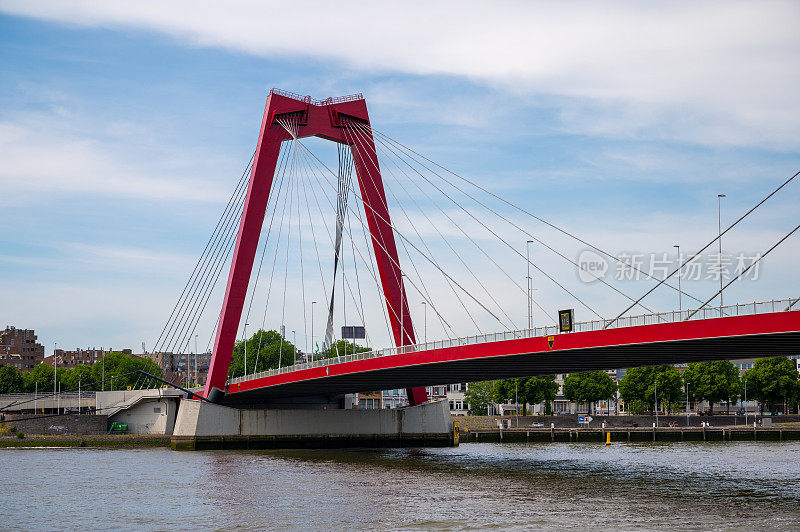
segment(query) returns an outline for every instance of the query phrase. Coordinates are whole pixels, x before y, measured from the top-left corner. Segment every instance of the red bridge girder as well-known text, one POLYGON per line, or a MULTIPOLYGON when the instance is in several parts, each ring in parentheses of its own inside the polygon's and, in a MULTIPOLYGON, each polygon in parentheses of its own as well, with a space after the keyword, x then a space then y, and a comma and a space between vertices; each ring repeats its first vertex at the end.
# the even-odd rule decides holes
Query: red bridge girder
POLYGON ((376 389, 387 389, 407 385, 416 386, 605 369, 614 369, 656 364, 800 354, 800 310, 751 315, 675 322, 525 338, 416 351, 408 354, 384 356, 267 376, 229 385, 226 401, 230 403, 267 403, 280 398, 346 393, 376 389))

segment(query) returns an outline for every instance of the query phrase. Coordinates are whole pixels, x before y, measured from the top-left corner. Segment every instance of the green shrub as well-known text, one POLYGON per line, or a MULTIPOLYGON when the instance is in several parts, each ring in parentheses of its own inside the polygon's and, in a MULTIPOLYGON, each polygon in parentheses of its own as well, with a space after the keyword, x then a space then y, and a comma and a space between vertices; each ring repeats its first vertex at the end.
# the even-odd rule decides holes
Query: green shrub
POLYGON ((22 439, 25 437, 24 433, 21 431, 20 431, 16 433, 17 438, 22 439))

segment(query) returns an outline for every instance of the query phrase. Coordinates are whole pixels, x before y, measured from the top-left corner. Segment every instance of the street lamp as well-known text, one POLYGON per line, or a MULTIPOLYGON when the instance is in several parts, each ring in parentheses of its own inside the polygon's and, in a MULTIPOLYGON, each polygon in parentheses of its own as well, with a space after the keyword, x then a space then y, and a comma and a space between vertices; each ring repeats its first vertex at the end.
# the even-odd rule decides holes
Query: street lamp
POLYGON ((658 410, 657 389, 657 380, 655 380, 654 383, 654 389, 655 409, 655 415, 656 422, 655 424, 657 428, 659 426, 658 419, 658 410))
POLYGON ((244 338, 244 375, 247 375, 247 340, 246 329, 249 324, 250 323, 245 323, 244 326, 244 334, 243 332, 244 338))
MULTIPOLYGON (((57 393, 57 357, 56 353, 57 349, 57 342, 54 342, 53 367, 54 365, 54 397, 57 393)), ((58 403, 60 403, 60 394, 58 397, 58 403)), ((58 409, 57 412, 58 414, 58 409)))
POLYGON ((682 310, 681 293, 681 287, 682 265, 682 259, 680 253, 680 247, 681 246, 677 245, 672 246, 677 249, 677 253, 679 266, 678 275, 678 297, 679 317, 680 319, 680 314, 682 310))
POLYGON ((311 352, 313 356, 314 348, 314 306, 317 302, 312 300, 311 307, 311 352))
POLYGON ((194 365, 194 379, 195 387, 198 386, 198 353, 197 344, 198 336, 196 333, 195 338, 195 342, 194 365))
POLYGON ((423 305, 424 317, 424 343, 428 344, 427 343, 427 305, 425 301, 424 300, 421 304, 423 305))
POLYGON ((530 244, 535 241, 529 240, 526 243, 526 248, 527 282, 527 300, 528 322, 528 329, 532 329, 532 308, 531 295, 532 281, 530 273, 530 244))
POLYGON ((685 384, 686 392, 686 413, 687 427, 689 427, 689 385, 688 380, 685 384))
POLYGON ((403 273, 401 274, 400 307, 400 337, 401 335, 400 343, 400 347, 404 346, 405 344, 404 316, 404 280, 407 274, 403 273))
POLYGON ((722 316, 723 298, 723 278, 721 265, 722 259, 722 242, 721 219, 721 198, 726 197, 726 194, 718 194, 718 230, 719 254, 718 261, 719 271, 720 293, 720 316, 722 316))
POLYGON ((745 424, 746 426, 748 422, 747 403, 747 380, 745 375, 744 382, 744 404, 745 420, 745 424))

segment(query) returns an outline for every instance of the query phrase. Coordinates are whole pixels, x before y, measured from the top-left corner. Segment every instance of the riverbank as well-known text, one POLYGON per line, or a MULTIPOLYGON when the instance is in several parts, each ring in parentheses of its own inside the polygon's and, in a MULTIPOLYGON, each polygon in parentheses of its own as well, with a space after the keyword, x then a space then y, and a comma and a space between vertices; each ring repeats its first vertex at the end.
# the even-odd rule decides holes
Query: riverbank
POLYGON ((744 426, 752 427, 754 421, 775 425, 790 423, 800 423, 800 415, 785 415, 763 416, 750 414, 746 417, 742 415, 731 415, 720 413, 713 415, 690 415, 687 420, 686 415, 661 415, 657 417, 649 415, 624 415, 610 416, 575 414, 565 414, 554 416, 452 416, 453 421, 458 421, 462 430, 474 430, 497 429, 500 422, 506 427, 533 428, 548 428, 552 425, 556 428, 651 428, 657 421, 659 427, 699 427, 703 425, 715 427, 744 426), (580 424, 579 417, 591 418, 590 423, 580 424))
POLYGON ((170 436, 158 435, 113 435, 102 434, 98 435, 25 435, 22 439, 15 436, 6 436, 0 437, 0 449, 7 448, 44 448, 53 447, 76 448, 82 447, 131 449, 135 448, 170 447, 170 436))
POLYGON ((789 426, 763 427, 732 426, 728 427, 689 427, 677 428, 673 427, 647 428, 531 428, 509 429, 483 429, 462 431, 460 435, 460 443, 478 442, 483 443, 510 443, 514 442, 539 443, 582 443, 629 442, 664 442, 739 441, 762 442, 800 441, 800 426, 793 424, 789 426))

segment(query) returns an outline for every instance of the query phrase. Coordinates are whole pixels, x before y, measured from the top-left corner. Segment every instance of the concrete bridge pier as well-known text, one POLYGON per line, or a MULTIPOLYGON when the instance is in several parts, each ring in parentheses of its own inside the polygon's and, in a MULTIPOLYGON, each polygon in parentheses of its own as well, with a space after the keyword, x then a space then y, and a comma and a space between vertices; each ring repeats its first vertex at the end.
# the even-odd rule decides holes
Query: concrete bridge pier
POLYGON ((446 446, 453 444, 453 426, 447 402, 442 400, 399 409, 313 409, 303 408, 240 409, 202 401, 185 399, 180 402, 171 442, 172 449, 179 450, 222 449, 291 448, 446 446))

